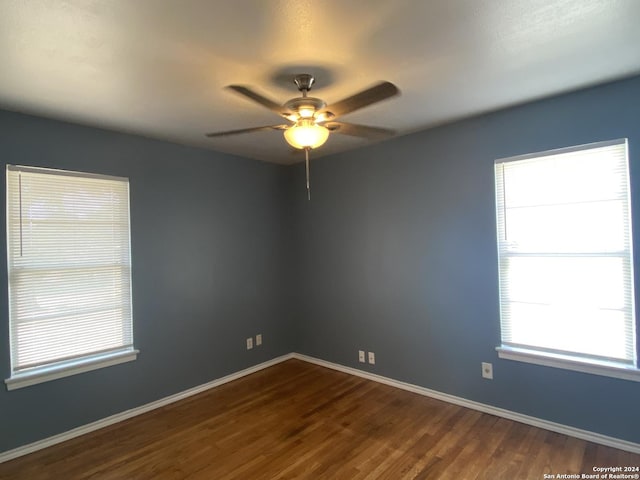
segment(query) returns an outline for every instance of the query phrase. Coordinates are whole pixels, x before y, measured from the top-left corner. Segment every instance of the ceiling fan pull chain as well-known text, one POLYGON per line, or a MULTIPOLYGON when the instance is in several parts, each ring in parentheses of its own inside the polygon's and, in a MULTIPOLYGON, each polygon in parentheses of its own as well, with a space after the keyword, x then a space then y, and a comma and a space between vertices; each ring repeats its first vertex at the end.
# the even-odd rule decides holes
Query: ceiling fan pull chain
POLYGON ((309 202, 310 200, 310 179, 309 158, 309 152, 310 148, 306 146, 305 151, 305 155, 306 177, 306 185, 308 197, 309 202))

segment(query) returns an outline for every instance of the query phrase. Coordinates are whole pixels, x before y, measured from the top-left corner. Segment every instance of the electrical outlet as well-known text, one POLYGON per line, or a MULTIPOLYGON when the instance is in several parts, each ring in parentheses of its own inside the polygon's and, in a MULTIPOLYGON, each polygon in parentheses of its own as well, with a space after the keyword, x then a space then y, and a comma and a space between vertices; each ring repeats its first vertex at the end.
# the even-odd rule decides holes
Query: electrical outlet
POLYGON ((365 352, 361 350, 359 350, 358 354, 359 362, 364 363, 365 363, 365 352))
POLYGON ((482 362, 482 377, 486 379, 493 379, 493 371, 492 364, 487 362, 482 362))
POLYGON ((372 365, 375 364, 375 353, 373 352, 368 352, 368 363, 372 365))
POLYGON ((253 348, 253 339, 254 338, 250 337, 246 339, 246 346, 247 350, 249 350, 253 348))
POLYGON ((255 345, 258 346, 262 345, 262 334, 257 334, 256 336, 255 345))

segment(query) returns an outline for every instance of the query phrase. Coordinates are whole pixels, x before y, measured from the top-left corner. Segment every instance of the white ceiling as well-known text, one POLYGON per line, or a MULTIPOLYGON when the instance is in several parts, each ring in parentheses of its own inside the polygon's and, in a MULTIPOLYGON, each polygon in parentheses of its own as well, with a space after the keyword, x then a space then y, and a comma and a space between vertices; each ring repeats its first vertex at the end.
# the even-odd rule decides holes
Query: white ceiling
MULTIPOLYGON (((265 131, 225 138, 205 139, 206 132, 281 123, 277 115, 223 88, 227 84, 244 84, 281 103, 299 94, 290 82, 293 73, 314 73, 318 79, 312 94, 332 103, 384 79, 396 83, 403 95, 343 117, 344 121, 393 128, 403 134, 470 115, 630 75, 640 72, 640 0, 91 0, 0 0, 0 108, 67 120, 285 164, 299 161, 303 155, 293 155, 279 131, 265 131)), ((334 134, 313 156, 347 150, 366 144, 365 140, 334 134)))

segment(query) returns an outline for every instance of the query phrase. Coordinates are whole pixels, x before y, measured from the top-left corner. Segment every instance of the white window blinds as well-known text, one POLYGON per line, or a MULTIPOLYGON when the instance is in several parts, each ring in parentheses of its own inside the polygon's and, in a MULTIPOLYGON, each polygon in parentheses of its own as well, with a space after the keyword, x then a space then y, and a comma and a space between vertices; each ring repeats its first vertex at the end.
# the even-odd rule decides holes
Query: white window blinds
POLYGON ((630 200, 626 139, 496 161, 495 168, 502 346, 568 356, 589 361, 606 362, 631 366, 636 366, 636 340, 633 283, 630 200))
POLYGON ((29 167, 7 166, 7 223, 11 358, 13 376, 57 366, 133 350, 129 218, 129 192, 128 179, 29 167))

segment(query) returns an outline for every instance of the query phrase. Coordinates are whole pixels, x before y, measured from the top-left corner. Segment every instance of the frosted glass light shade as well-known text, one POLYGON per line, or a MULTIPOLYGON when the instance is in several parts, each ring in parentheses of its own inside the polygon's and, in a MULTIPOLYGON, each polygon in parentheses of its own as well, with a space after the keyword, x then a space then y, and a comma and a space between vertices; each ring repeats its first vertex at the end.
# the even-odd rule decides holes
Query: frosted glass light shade
POLYGON ((287 142, 292 146, 299 149, 310 148, 314 149, 322 145, 327 141, 329 134, 329 130, 325 127, 317 124, 311 119, 301 119, 292 127, 284 131, 284 136, 287 142))

